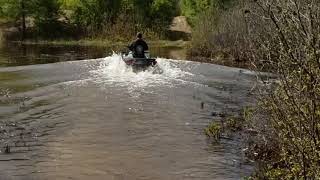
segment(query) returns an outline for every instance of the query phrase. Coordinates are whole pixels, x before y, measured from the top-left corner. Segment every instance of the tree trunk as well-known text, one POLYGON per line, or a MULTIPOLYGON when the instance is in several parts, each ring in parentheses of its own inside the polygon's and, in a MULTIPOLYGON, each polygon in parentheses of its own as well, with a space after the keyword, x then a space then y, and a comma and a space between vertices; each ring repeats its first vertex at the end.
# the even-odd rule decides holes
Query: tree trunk
POLYGON ((25 7, 24 0, 21 0, 21 11, 22 25, 21 23, 22 27, 22 33, 21 40, 24 41, 26 37, 26 26, 25 15, 26 17, 25 12, 25 7))

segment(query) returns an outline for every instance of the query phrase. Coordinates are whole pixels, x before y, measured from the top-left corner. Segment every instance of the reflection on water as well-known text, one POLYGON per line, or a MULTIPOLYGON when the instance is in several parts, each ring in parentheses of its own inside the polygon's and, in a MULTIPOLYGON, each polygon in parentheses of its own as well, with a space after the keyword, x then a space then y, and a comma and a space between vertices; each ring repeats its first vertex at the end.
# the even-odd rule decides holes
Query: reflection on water
MULTIPOLYGON (((211 113, 224 111, 233 112, 251 102, 247 95, 254 77, 242 70, 213 65, 184 61, 180 61, 158 58, 158 66, 143 72, 135 73, 121 61, 120 56, 114 54, 105 58, 79 61, 72 61, 49 64, 0 68, 0 74, 2 95, 0 99, 0 126, 1 148, 7 144, 11 147, 10 154, 0 153, 0 179, 145 179, 238 179, 247 175, 251 172, 251 167, 242 156, 239 144, 236 140, 224 140, 217 144, 212 144, 203 134, 203 128, 212 120, 211 113), (205 107, 201 110, 200 103, 205 102, 205 107)), ((57 56, 63 56, 64 52, 60 51, 57 56)))
MULTIPOLYGON (((58 62, 70 61, 79 60, 100 58, 105 57, 110 55, 114 52, 112 51, 119 52, 125 49, 117 46, 111 47, 83 46, 73 46, 51 45, 26 45, 15 43, 8 43, 0 47, 0 67, 7 66, 16 66, 36 64, 42 64, 58 62)), ((151 56, 156 57, 160 57, 172 59, 186 59, 186 51, 184 48, 174 47, 158 47, 150 46, 151 56)))

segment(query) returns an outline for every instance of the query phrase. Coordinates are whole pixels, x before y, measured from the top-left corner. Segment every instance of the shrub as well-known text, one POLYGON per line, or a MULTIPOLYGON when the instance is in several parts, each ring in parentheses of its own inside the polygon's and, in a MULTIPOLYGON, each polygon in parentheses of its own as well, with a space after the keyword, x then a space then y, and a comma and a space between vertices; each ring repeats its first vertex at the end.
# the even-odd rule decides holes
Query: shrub
POLYGON ((219 6, 210 9, 203 13, 195 25, 192 34, 192 47, 189 55, 191 58, 198 57, 204 57, 209 59, 216 63, 233 66, 248 66, 249 59, 248 54, 249 49, 248 40, 248 32, 247 25, 245 17, 244 9, 245 5, 242 1, 232 4, 232 8, 222 8, 219 6), (218 58, 222 56, 222 60, 218 58))
POLYGON ((250 34, 251 60, 261 69, 266 64, 272 71, 278 75, 278 85, 272 91, 265 91, 268 82, 261 79, 259 80, 264 82, 259 92, 261 105, 260 117, 264 118, 269 129, 260 133, 265 134, 273 133, 276 145, 269 143, 266 147, 276 146, 277 157, 267 162, 260 170, 259 177, 270 179, 316 179, 320 178, 320 69, 320 2, 309 0, 273 0, 269 1, 257 0, 252 4, 254 8, 250 9, 250 14, 247 18, 250 29, 250 34))

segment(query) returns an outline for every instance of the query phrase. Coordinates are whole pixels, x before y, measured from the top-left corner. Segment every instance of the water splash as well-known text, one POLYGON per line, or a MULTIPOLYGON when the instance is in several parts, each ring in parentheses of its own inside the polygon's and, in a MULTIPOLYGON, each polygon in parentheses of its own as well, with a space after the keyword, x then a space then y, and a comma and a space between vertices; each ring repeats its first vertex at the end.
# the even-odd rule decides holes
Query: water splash
POLYGON ((157 58, 158 63, 155 67, 151 67, 144 71, 138 72, 134 72, 131 67, 127 66, 122 60, 120 55, 114 53, 112 56, 103 59, 105 60, 100 63, 100 67, 96 70, 91 72, 95 78, 95 82, 102 83, 113 84, 117 84, 117 86, 127 86, 134 89, 139 88, 152 87, 162 85, 172 86, 183 83, 188 83, 188 77, 192 77, 193 75, 192 73, 182 70, 178 65, 167 59, 157 58))

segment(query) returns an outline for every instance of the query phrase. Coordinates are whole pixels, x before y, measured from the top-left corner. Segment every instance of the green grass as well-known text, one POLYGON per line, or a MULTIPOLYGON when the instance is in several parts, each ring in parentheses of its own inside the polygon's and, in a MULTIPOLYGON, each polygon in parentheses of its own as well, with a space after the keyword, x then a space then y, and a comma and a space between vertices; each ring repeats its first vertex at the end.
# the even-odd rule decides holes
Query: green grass
POLYGON ((210 138, 215 139, 213 140, 218 141, 220 139, 222 132, 222 130, 221 123, 216 122, 212 122, 204 129, 204 133, 210 138))

